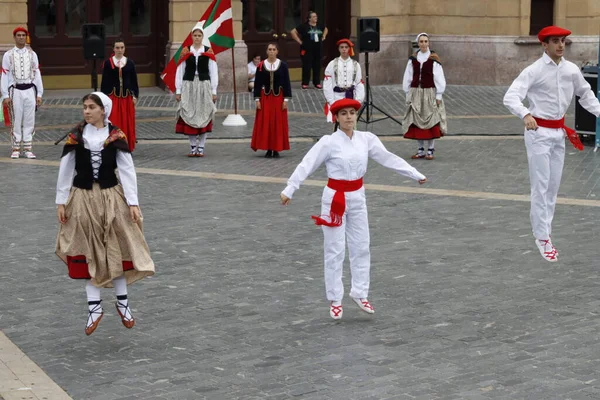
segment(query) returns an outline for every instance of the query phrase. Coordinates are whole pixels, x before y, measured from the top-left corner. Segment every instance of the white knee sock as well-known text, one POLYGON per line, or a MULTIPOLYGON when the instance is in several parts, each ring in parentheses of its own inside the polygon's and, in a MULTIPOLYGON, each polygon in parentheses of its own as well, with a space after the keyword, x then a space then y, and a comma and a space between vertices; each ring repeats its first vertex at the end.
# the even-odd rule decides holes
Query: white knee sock
POLYGON ((205 143, 206 141, 207 133, 204 133, 199 135, 199 142, 198 146, 200 149, 204 149, 205 143))
POLYGON ((122 315, 128 320, 132 320, 133 318, 131 311, 128 305, 127 286, 126 277, 123 275, 119 277, 112 280, 117 297, 117 306, 122 315))
POLYGON ((432 139, 428 140, 428 149, 434 149, 434 145, 435 139, 432 139))
POLYGON ((88 302, 88 306, 89 314, 87 324, 88 327, 92 325, 100 316, 103 310, 102 309, 100 294, 100 288, 94 287, 88 279, 86 286, 86 290, 88 302))
POLYGON ((92 284, 90 280, 88 280, 86 285, 86 289, 87 297, 88 301, 99 301, 101 300, 100 295, 100 288, 96 287, 92 284))
POLYGON ((198 135, 189 135, 189 139, 190 145, 192 149, 192 150, 196 149, 198 140, 198 135))
POLYGON ((126 279, 124 275, 123 275, 119 277, 112 280, 113 284, 115 288, 116 295, 119 296, 127 296, 128 292, 127 291, 127 284, 126 279))
POLYGON ((424 141, 422 140, 417 140, 419 148, 424 148, 424 141))

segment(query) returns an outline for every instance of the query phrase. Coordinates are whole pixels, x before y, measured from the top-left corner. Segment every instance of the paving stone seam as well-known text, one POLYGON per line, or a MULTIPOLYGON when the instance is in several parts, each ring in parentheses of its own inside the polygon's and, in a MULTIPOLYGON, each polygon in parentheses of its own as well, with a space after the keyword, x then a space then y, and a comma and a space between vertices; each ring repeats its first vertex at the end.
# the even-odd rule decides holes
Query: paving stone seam
MULTIPOLYGON (((403 193, 417 195, 432 195, 448 197, 475 198, 489 200, 504 200, 520 202, 530 202, 530 196, 523 194, 514 194, 458 190, 438 189, 389 185, 371 184, 365 184, 365 188, 369 190, 403 193)), ((137 174, 148 174, 170 176, 180 176, 210 179, 239 181, 261 183, 268 183, 287 184, 287 177, 275 177, 207 172, 175 170, 160 169, 154 168, 136 168, 137 174)), ((565 197, 561 197, 557 199, 557 204, 587 207, 600 207, 600 200, 577 199, 565 197)), ((7 163, 16 163, 33 165, 59 167, 59 161, 41 160, 15 160, 8 158, 0 158, 0 162, 7 163)), ((302 184, 305 186, 313 186, 322 187, 326 185, 326 181, 308 179, 302 184)))

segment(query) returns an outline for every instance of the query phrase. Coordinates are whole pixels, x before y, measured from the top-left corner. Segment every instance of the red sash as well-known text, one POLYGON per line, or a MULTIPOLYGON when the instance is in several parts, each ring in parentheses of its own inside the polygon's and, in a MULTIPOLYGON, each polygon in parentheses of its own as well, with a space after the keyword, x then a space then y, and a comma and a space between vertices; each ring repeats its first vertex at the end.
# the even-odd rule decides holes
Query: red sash
POLYGON ((320 216, 311 216, 316 225, 324 225, 330 227, 339 227, 342 223, 342 218, 346 207, 345 196, 345 192, 352 192, 360 189, 363 185, 363 179, 361 178, 353 181, 337 180, 329 178, 327 186, 335 191, 332 201, 329 217, 330 221, 325 220, 320 216))
POLYGON ((562 129, 565 131, 568 138, 574 147, 582 152, 584 150, 584 146, 581 141, 576 131, 566 126, 564 122, 564 117, 559 120, 547 120, 535 117, 533 117, 536 121, 539 126, 547 128, 556 129, 562 129))
POLYGON ((4 105, 2 107, 3 109, 4 125, 8 127, 11 126, 10 112, 9 111, 8 106, 4 105))

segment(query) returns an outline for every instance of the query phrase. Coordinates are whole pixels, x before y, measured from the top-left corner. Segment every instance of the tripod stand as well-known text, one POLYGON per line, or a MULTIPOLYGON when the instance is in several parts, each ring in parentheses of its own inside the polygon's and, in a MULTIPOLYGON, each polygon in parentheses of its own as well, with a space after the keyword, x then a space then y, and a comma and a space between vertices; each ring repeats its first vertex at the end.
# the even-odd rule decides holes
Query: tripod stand
POLYGON ((365 54, 365 102, 359 111, 357 121, 361 122, 365 122, 367 124, 376 122, 387 119, 389 118, 398 124, 402 126, 402 123, 386 112, 380 108, 373 104, 370 84, 369 79, 369 54, 367 51, 365 54), (384 115, 384 117, 373 120, 373 109, 375 109, 384 115), (362 115, 366 110, 366 117, 362 119, 362 115))

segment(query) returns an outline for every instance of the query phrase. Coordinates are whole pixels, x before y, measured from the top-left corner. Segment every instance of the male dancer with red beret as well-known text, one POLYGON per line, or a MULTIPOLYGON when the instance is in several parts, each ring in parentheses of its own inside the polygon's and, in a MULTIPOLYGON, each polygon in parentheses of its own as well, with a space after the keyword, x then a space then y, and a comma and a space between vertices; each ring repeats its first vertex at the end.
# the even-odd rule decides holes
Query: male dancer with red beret
POLYGON ((550 25, 539 32, 538 37, 545 51, 542 57, 522 71, 512 84, 504 97, 504 105, 515 115, 523 120, 525 127, 525 142, 528 158, 531 193, 531 202, 530 217, 536 245, 544 259, 550 262, 558 262, 558 252, 551 240, 551 226, 564 163, 565 149, 565 134, 578 150, 584 149, 575 131, 565 126, 564 117, 574 95, 580 96, 579 103, 591 113, 600 118, 600 103, 585 80, 579 68, 573 63, 565 60, 563 56, 566 38, 571 32, 565 29, 550 25), (529 108, 524 107, 522 101, 528 98, 529 108))
POLYGON ((32 159, 37 158, 32 151, 32 142, 35 131, 35 115, 36 107, 41 105, 43 90, 42 81, 37 54, 26 46, 28 35, 28 31, 23 27, 16 27, 13 32, 15 47, 9 50, 4 54, 2 62, 2 72, 0 80, 0 90, 3 107, 7 108, 9 112, 11 123, 12 151, 11 158, 16 159, 21 155, 21 145, 24 158, 32 159))
POLYGON ((335 101, 346 98, 356 100, 362 104, 365 96, 365 91, 360 64, 355 60, 350 57, 354 57, 353 44, 349 39, 342 39, 337 42, 338 49, 340 56, 331 61, 326 68, 324 76, 323 92, 327 102, 326 102, 324 110, 328 122, 334 122, 334 118, 329 109, 335 101))

